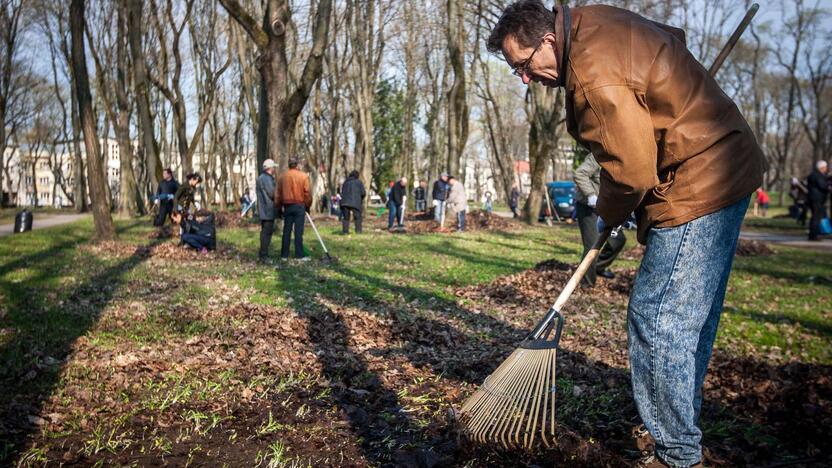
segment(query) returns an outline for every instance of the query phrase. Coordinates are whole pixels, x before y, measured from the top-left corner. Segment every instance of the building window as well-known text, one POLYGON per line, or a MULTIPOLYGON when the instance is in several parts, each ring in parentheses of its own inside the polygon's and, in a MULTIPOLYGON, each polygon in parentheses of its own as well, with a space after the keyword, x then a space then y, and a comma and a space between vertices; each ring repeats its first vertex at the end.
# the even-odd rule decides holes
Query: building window
POLYGON ((42 177, 38 179, 38 183, 41 185, 49 185, 50 181, 48 177, 42 177))

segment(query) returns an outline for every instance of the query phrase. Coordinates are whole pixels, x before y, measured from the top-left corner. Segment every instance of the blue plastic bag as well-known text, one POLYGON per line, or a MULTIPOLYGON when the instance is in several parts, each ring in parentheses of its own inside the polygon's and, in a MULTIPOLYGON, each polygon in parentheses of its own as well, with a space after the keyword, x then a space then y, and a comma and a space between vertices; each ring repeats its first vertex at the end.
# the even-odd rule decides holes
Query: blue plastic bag
POLYGON ((819 230, 820 235, 828 235, 832 234, 832 223, 829 218, 824 218, 820 221, 819 230))

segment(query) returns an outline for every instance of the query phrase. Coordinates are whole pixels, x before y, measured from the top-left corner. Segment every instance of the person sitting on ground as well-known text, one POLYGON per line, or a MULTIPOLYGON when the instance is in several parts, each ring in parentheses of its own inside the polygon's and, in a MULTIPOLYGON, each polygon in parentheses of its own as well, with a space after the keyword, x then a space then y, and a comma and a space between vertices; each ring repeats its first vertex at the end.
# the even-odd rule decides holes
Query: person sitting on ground
POLYGON ((403 208, 406 201, 406 192, 408 180, 407 177, 402 177, 399 181, 392 186, 390 192, 388 205, 390 210, 390 214, 388 220, 388 230, 393 229, 395 223, 395 228, 403 228, 404 216, 403 208))
POLYGON ((447 201, 449 209, 456 216, 457 222, 457 228, 459 232, 463 232, 465 230, 467 205, 467 193, 465 187, 459 180, 452 176, 451 175, 448 179, 450 190, 447 201))
POLYGON ((180 237, 181 244, 187 247, 193 248, 203 254, 216 249, 216 236, 215 217, 213 213, 207 210, 199 210, 194 215, 192 220, 183 220, 183 232, 180 237))
MULTIPOLYGON (((601 167, 593 155, 589 154, 584 161, 575 171, 573 177, 576 187, 574 199, 576 215, 584 248, 583 255, 585 256, 595 243, 599 235, 597 228, 597 215, 595 211, 600 185, 601 167)), ((622 230, 617 230, 615 235, 611 234, 595 263, 595 267, 589 269, 582 279, 581 284, 588 287, 594 287, 596 280, 596 275, 612 279, 614 275, 608 268, 623 249, 627 240, 622 230)))
POLYGON ((275 206, 283 215, 284 223, 283 227, 281 251, 281 261, 288 260, 290 249, 291 238, 293 231, 295 238, 294 243, 295 257, 303 261, 309 259, 305 255, 303 244, 303 235, 306 212, 311 208, 313 202, 308 175, 300 169, 298 160, 292 158, 289 162, 289 169, 278 178, 275 194, 275 206))
POLYGON ((363 201, 366 195, 365 187, 359 178, 359 174, 357 170, 352 170, 341 187, 341 192, 342 230, 343 234, 349 234, 349 224, 351 214, 355 221, 355 232, 358 234, 362 233, 362 217, 363 201))
POLYGON ((156 199, 154 203, 159 205, 159 211, 157 216, 154 221, 154 226, 163 226, 174 210, 174 197, 178 190, 180 184, 176 180, 170 167, 163 170, 163 179, 158 186, 156 199))
POLYGON ((426 181, 422 180, 419 184, 419 186, 415 188, 413 192, 415 203, 415 208, 416 212, 424 213, 427 209, 426 198, 426 181))
POLYGON ((449 186, 448 183, 448 173, 443 172, 438 179, 434 182, 432 190, 432 195, 434 210, 434 218, 438 223, 443 221, 444 214, 446 207, 446 199, 448 195, 449 186))

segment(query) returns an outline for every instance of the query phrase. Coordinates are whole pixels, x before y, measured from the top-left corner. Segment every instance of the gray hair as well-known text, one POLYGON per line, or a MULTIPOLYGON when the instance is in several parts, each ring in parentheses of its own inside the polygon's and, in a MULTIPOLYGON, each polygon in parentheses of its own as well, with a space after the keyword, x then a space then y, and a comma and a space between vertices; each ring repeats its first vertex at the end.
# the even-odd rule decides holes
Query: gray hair
POLYGON ((818 162, 817 160, 815 167, 819 170, 823 168, 827 167, 827 162, 823 160, 819 160, 818 162))

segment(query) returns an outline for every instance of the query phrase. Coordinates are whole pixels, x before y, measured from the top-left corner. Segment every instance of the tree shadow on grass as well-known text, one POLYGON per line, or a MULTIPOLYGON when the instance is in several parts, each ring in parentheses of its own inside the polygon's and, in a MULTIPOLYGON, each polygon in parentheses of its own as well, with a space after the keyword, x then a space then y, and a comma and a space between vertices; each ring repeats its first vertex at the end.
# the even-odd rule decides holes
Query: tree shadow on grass
MULTIPOLYGON (((576 337, 574 343, 559 352, 559 392, 558 415, 561 433, 556 450, 529 454, 515 451, 491 450, 455 444, 450 427, 442 427, 433 439, 420 438, 408 418, 394 426, 379 424, 380 433, 364 420, 364 414, 379 421, 378 408, 388 407, 387 414, 403 407, 396 394, 398 389, 377 385, 386 378, 371 372, 360 352, 352 351, 325 366, 326 377, 335 382, 343 380, 345 367, 348 375, 360 375, 376 392, 357 398, 343 391, 337 403, 347 414, 356 413, 355 406, 363 410, 350 417, 354 432, 360 436, 367 459, 375 463, 390 461, 378 453, 378 446, 391 438, 399 443, 433 451, 450 464, 460 464, 475 458, 484 465, 547 463, 558 460, 575 465, 623 464, 622 454, 632 455, 628 429, 638 423, 626 368, 612 367, 568 347, 592 345, 576 337)), ((281 279, 293 288, 316 292, 315 304, 326 309, 322 316, 332 329, 314 337, 316 352, 324 352, 328 347, 327 334, 344 338, 354 331, 328 304, 357 308, 383 317, 391 336, 388 347, 376 353, 388 361, 402 355, 417 368, 424 368, 461 388, 473 389, 502 361, 527 332, 501 319, 460 306, 457 302, 417 287, 393 282, 389 276, 367 274, 341 264, 331 268, 342 277, 335 279, 317 276, 314 269, 281 271, 281 279), (428 307, 441 316, 418 313, 420 307, 428 307)), ((806 455, 812 462, 828 459, 830 451, 817 449, 823 438, 823 422, 829 418, 830 366, 801 365, 799 372, 780 366, 728 356, 719 356, 714 378, 720 387, 707 392, 704 414, 705 443, 732 463, 756 463, 794 460, 806 455), (765 396, 770 406, 756 407, 747 402, 760 398, 760 394, 748 387, 745 376, 748 369, 753 369, 756 385, 762 385, 762 376, 789 372, 798 386, 815 372, 821 377, 812 381, 814 403, 808 407, 816 427, 805 435, 777 430, 801 422, 791 411, 770 411, 771 407, 801 408, 795 403, 796 389, 789 381, 775 384, 765 396)), ((448 247, 447 255, 454 255, 453 248, 448 247)), ((316 324, 317 319, 310 318, 310 325, 316 324)))
MULTIPOLYGON (((0 385, 3 389, 0 406, 0 464, 8 462, 25 449, 27 438, 39 430, 37 423, 44 402, 51 394, 59 381, 64 361, 76 340, 94 326, 127 274, 145 260, 144 250, 141 246, 130 256, 96 273, 77 286, 62 293, 63 302, 56 303, 25 296, 29 294, 41 294, 45 291, 32 290, 6 281, 0 282, 4 294, 20 293, 5 322, 20 326, 12 329, 13 336, 0 345, 0 385)), ((28 280, 38 284, 55 274, 55 264, 47 259, 81 243, 81 239, 73 239, 51 248, 44 252, 11 262, 1 268, 5 272, 24 267, 35 272, 28 280)), ((145 247, 152 247, 166 240, 154 240, 145 247)))

